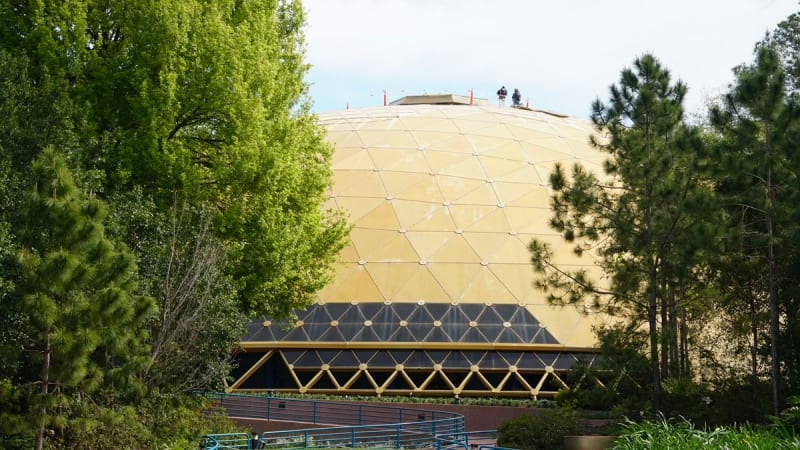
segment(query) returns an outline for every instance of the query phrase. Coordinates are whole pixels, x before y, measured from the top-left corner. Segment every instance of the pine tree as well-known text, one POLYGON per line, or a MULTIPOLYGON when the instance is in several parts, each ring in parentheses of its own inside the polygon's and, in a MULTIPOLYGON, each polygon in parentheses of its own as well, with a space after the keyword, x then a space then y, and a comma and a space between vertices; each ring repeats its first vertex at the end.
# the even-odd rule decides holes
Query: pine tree
POLYGON ((51 148, 44 151, 34 164, 34 184, 24 210, 24 228, 20 230, 22 249, 18 256, 20 275, 15 296, 27 318, 26 364, 31 370, 31 380, 19 380, 21 389, 34 384, 38 388, 27 392, 31 417, 35 417, 37 431, 36 448, 41 450, 47 426, 62 430, 69 427, 68 417, 59 412, 69 396, 88 394, 105 385, 123 386, 129 382, 128 371, 146 362, 147 348, 144 344, 144 320, 155 311, 152 299, 136 295, 134 279, 136 268, 134 257, 124 247, 106 238, 102 222, 107 212, 103 202, 88 197, 77 188, 63 159, 51 148))
POLYGON ((720 179, 721 193, 726 196, 729 207, 740 220, 734 224, 740 230, 741 258, 759 261, 764 271, 748 274, 747 278, 760 277, 764 287, 757 295, 767 299, 769 316, 770 375, 772 386, 773 414, 777 415, 782 401, 781 389, 781 316, 796 316, 796 311, 787 308, 791 301, 791 293, 797 289, 789 276, 799 250, 795 243, 799 232, 796 207, 800 198, 797 182, 800 165, 796 153, 800 120, 800 108, 795 99, 785 96, 785 77, 778 54, 770 47, 760 47, 757 52, 755 64, 738 68, 737 79, 730 92, 724 97, 722 106, 711 110, 711 122, 722 136, 720 159, 724 172, 720 179))
POLYGON ((711 242, 715 229, 706 222, 695 220, 698 215, 713 213, 713 197, 701 181, 705 163, 702 142, 697 131, 684 125, 682 104, 687 88, 682 82, 672 83, 669 72, 650 54, 635 60, 633 69, 623 70, 619 84, 611 86, 609 103, 594 102, 592 118, 602 138, 592 138, 594 146, 609 154, 603 177, 587 172, 576 164, 569 177, 559 165, 551 176, 553 215, 550 223, 574 248, 577 254, 591 253, 597 256, 599 265, 610 281, 607 287, 600 286, 585 271, 571 272, 553 265, 548 245, 535 241, 531 245, 535 268, 542 275, 538 286, 547 290, 553 303, 578 303, 588 295, 594 297, 597 305, 634 323, 647 323, 653 403, 657 408, 664 377, 684 377, 688 371, 686 352, 687 311, 691 306, 691 281, 701 263, 700 251, 711 242))

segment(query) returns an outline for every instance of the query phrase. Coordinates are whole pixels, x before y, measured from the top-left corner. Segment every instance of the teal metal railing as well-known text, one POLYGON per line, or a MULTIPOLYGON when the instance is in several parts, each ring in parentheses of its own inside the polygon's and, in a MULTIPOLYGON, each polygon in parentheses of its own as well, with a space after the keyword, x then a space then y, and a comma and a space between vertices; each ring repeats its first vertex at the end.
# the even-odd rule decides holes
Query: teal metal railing
POLYGON ((434 446, 435 450, 462 448, 465 450, 477 449, 478 450, 517 450, 514 449, 496 446, 497 438, 497 430, 485 430, 483 431, 477 431, 465 432, 449 436, 441 435, 436 437, 434 446))
POLYGON ((356 403, 289 399, 241 394, 220 394, 206 395, 224 408, 229 417, 300 423, 318 426, 300 429, 259 433, 257 442, 245 434, 217 434, 206 436, 205 449, 251 449, 257 446, 264 449, 275 448, 323 448, 342 447, 399 448, 434 448, 438 438, 445 439, 464 435, 465 423, 463 415, 450 412, 394 407, 361 403, 356 403))

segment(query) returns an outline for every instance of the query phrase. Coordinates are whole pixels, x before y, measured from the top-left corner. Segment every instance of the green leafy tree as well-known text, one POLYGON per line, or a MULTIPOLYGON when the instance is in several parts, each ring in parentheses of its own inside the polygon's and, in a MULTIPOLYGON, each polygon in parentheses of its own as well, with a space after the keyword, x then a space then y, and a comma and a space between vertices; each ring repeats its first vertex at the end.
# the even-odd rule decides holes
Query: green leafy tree
MULTIPOLYGON (((60 149, 83 187, 110 205, 108 234, 127 243, 140 262, 143 289, 158 301, 163 314, 151 323, 154 356, 171 355, 168 362, 155 360, 149 371, 152 380, 175 380, 181 369, 201 368, 199 354, 204 351, 215 376, 224 368, 229 354, 216 351, 234 345, 242 315, 290 316, 295 308, 305 306, 330 278, 333 259, 344 244, 347 228, 342 216, 321 209, 331 178, 331 149, 310 110, 305 74, 303 31, 304 13, 300 1, 274 0, 264 2, 171 0, 155 3, 138 0, 95 0, 67 1, 45 0, 37 2, 0 1, 0 110, 6 118, 0 125, 0 157, 9 158, 13 182, 22 187, 30 163, 47 144, 60 149), (175 273, 189 274, 197 243, 219 255, 202 273, 210 276, 193 291, 181 291, 183 302, 175 302, 175 273), (172 226, 175 205, 192 213, 183 216, 179 233, 172 226), (213 311, 201 312, 202 326, 196 321, 199 304, 213 305, 213 311), (187 331, 177 342, 168 334, 179 329, 187 331), (190 344, 190 331, 199 341, 190 344), (164 368, 172 374, 156 374, 164 368)), ((1 212, 14 225, 18 203, 1 212)))
POLYGON ((285 316, 311 300, 312 294, 329 280, 331 262, 343 244, 347 229, 341 217, 320 210, 331 177, 330 150, 310 110, 303 78, 308 68, 303 61, 303 8, 299 1, 242 2, 237 0, 213 2, 172 0, 155 4, 139 0, 93 0, 70 2, 47 0, 33 3, 0 2, 0 40, 14 61, 30 61, 26 74, 36 87, 44 78, 60 88, 53 91, 67 110, 65 128, 78 136, 70 147, 88 187, 105 199, 138 187, 164 212, 171 208, 176 194, 191 206, 213 211, 211 233, 225 246, 226 258, 222 271, 233 279, 242 312, 285 316))
POLYGON ((689 332, 687 320, 699 296, 692 292, 692 282, 703 262, 702 255, 717 234, 714 220, 696 220, 714 213, 713 194, 703 181, 707 163, 698 131, 684 125, 682 103, 687 89, 682 82, 673 83, 667 70, 651 54, 636 58, 633 69, 623 69, 619 84, 611 86, 609 103, 594 102, 592 118, 601 137, 592 137, 593 145, 609 154, 603 178, 576 165, 569 176, 559 164, 549 178, 553 191, 551 224, 573 248, 577 255, 596 255, 598 264, 610 281, 607 286, 600 286, 585 270, 571 271, 553 264, 549 246, 534 240, 530 246, 536 271, 540 274, 539 287, 549 292, 550 301, 556 304, 583 302, 586 296, 593 296, 597 308, 603 307, 637 326, 645 325, 649 336, 650 379, 655 407, 660 396, 662 379, 669 376, 684 376, 689 370, 685 335, 689 332))
POLYGON ((147 360, 145 321, 155 310, 152 300, 135 293, 135 258, 123 246, 105 237, 103 226, 106 210, 102 202, 85 196, 75 185, 63 159, 53 149, 47 149, 37 159, 33 169, 33 188, 23 210, 24 226, 19 232, 21 244, 18 260, 20 277, 13 296, 25 318, 25 351, 22 355, 28 373, 19 376, 19 388, 27 398, 28 412, 37 428, 36 449, 42 448, 47 426, 63 431, 70 427, 69 417, 61 414, 61 409, 70 397, 94 392, 104 386, 124 386, 130 383, 131 370, 141 369, 147 360))

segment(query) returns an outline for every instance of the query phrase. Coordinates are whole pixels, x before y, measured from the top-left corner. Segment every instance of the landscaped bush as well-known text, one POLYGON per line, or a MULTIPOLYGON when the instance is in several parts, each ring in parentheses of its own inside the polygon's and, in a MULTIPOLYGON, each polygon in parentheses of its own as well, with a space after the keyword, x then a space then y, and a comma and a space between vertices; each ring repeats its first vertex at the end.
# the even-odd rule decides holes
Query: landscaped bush
POLYGON ((641 422, 639 423, 629 422, 621 426, 621 433, 613 448, 617 450, 639 449, 660 450, 671 450, 678 449, 685 450, 740 449, 765 450, 796 449, 800 448, 800 436, 785 431, 771 431, 767 429, 750 427, 731 428, 719 427, 708 431, 697 429, 687 420, 674 421, 663 419, 662 420, 641 422))
POLYGON ((528 415, 518 416, 498 426, 498 445, 502 447, 516 448, 524 450, 545 449, 559 450, 563 448, 564 436, 579 434, 580 430, 578 414, 574 410, 566 408, 555 408, 540 411, 537 415, 528 415))

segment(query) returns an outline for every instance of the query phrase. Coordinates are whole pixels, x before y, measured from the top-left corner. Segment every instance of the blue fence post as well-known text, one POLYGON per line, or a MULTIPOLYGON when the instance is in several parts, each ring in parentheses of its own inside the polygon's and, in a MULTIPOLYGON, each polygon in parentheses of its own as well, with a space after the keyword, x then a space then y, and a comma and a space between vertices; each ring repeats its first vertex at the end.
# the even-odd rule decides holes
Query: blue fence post
POLYGON ((355 427, 352 427, 351 430, 351 448, 355 448, 356 446, 356 431, 355 427))
POLYGON ((319 402, 315 401, 313 403, 313 415, 312 413, 313 422, 311 423, 317 424, 318 422, 317 413, 317 409, 318 403, 319 402))
POLYGON ((271 418, 271 407, 272 399, 273 398, 269 397, 267 399, 267 404, 266 419, 269 421, 271 418))
POLYGON ((309 431, 307 430, 305 431, 304 432, 304 447, 306 447, 306 449, 309 445, 309 431))
POLYGON ((401 446, 401 429, 402 425, 397 423, 396 428, 396 439, 395 448, 400 448, 401 446))

